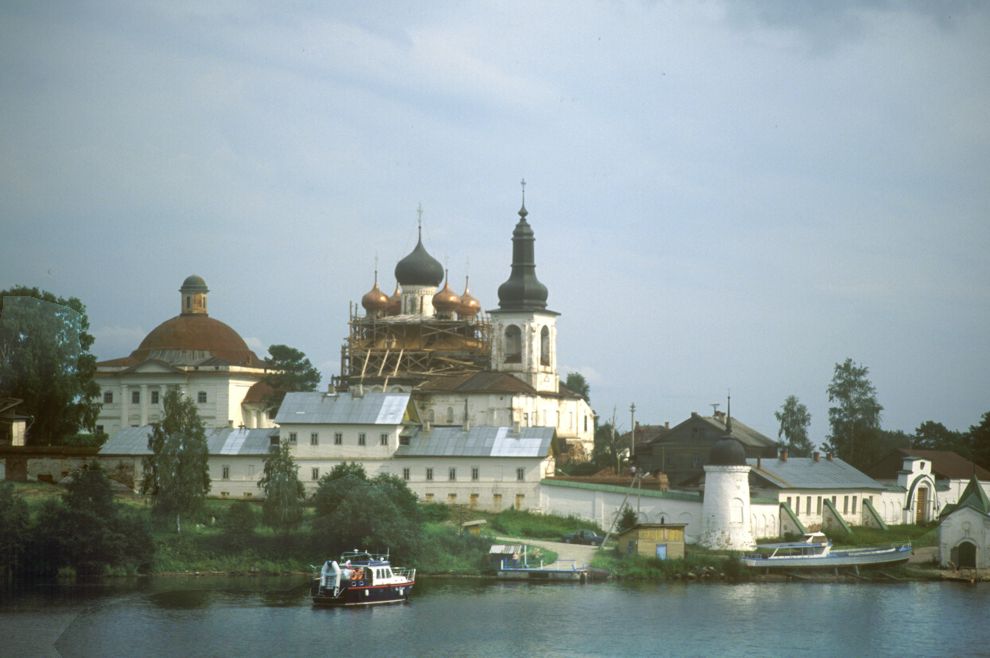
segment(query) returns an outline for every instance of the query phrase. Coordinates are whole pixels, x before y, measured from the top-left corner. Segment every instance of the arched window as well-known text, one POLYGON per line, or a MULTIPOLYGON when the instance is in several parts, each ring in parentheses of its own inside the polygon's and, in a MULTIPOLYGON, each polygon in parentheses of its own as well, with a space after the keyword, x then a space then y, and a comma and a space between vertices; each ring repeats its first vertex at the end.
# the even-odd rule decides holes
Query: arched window
POLYGON ((504 336, 504 361, 507 363, 521 363, 522 359, 522 340, 521 331, 519 327, 515 325, 510 325, 505 329, 504 336))
POLYGON ((541 338, 540 363, 545 366, 549 366, 551 361, 550 352, 550 334, 548 326, 543 326, 541 332, 541 338))

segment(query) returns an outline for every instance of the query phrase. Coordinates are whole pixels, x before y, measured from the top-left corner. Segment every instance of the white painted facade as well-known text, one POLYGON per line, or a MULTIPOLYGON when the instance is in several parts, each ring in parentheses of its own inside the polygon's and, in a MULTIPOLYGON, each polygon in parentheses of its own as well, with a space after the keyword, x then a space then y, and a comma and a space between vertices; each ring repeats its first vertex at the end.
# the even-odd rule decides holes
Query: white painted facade
POLYGON ((702 514, 703 518, 703 529, 699 544, 709 548, 741 551, 756 548, 751 525, 750 495, 748 478, 751 468, 745 465, 705 465, 705 489, 702 514))
POLYGON ((100 387, 102 404, 97 423, 98 428, 110 435, 126 427, 138 427, 161 420, 165 392, 171 387, 178 387, 186 397, 196 403, 198 413, 208 428, 226 426, 256 428, 273 427, 272 421, 262 406, 244 403, 248 390, 264 377, 264 370, 235 366, 184 366, 174 367, 160 362, 148 361, 134 368, 121 368, 116 371, 103 367, 94 379, 100 387))
POLYGON ((551 311, 515 311, 493 310, 489 312, 493 328, 492 369, 509 373, 530 385, 539 392, 559 393, 559 380, 556 350, 557 336, 556 321, 558 314, 551 311))
POLYGON ((960 556, 960 551, 970 550, 975 555, 975 569, 990 569, 990 516, 968 507, 961 507, 942 521, 939 527, 939 556, 941 567, 957 567, 965 563, 967 558, 960 556))

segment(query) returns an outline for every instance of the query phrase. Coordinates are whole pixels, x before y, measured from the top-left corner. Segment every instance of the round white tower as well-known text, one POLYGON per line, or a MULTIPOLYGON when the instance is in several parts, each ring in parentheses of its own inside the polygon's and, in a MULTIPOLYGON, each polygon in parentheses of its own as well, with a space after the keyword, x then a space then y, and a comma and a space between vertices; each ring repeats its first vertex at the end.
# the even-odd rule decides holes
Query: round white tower
MULTIPOLYGON (((738 440, 728 434, 716 442, 710 453, 709 463, 704 466, 705 480, 703 507, 703 532, 699 542, 703 547, 726 550, 752 550, 755 545, 750 526, 750 497, 748 477, 751 469, 746 463, 745 450, 738 440)), ((731 433, 731 421, 727 421, 727 430, 731 433)))

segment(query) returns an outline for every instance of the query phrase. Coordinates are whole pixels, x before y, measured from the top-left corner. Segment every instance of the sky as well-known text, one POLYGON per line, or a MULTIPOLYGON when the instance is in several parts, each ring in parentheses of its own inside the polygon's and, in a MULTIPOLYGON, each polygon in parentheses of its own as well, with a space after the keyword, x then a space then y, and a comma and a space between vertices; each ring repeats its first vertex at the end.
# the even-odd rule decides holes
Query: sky
POLYGON ((0 290, 22 283, 85 302, 99 359, 126 356, 158 324, 177 314, 181 281, 195 272, 210 285, 210 315, 234 327, 261 357, 272 343, 301 348, 327 380, 338 372, 349 309, 372 285, 377 262, 382 287, 392 292, 394 265, 415 247, 420 203, 425 247, 449 269, 454 289, 462 291, 465 275, 484 309, 497 308, 497 286, 508 277, 522 178, 536 243, 537 275, 549 290, 549 307, 558 312, 559 370, 585 374, 598 416, 628 429, 632 402, 640 423, 677 423, 732 396, 732 416, 776 438, 775 412, 790 394, 809 407, 813 442, 828 437, 828 386, 836 364, 849 358, 869 368, 888 429, 912 430, 927 419, 965 430, 990 409, 990 6, 978 2, 568 2, 299 2, 1 2, 0 22, 0 290))

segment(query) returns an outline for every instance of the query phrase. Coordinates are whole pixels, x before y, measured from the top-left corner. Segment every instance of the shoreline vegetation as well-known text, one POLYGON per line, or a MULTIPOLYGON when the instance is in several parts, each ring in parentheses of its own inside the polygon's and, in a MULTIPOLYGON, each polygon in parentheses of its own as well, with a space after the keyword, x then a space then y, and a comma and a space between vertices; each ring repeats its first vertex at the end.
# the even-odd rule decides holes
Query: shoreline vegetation
MULTIPOLYGON (((201 515, 178 533, 171 527, 153 525, 149 499, 126 491, 113 494, 114 508, 121 517, 130 519, 127 530, 148 529, 151 550, 135 560, 125 554, 97 569, 72 564, 72 555, 65 554, 57 570, 17 572, 9 566, 18 559, 8 536, 0 556, 0 581, 19 578, 62 579, 83 576, 119 577, 226 576, 307 576, 325 559, 335 557, 341 547, 328 547, 313 505, 304 506, 302 521, 297 528, 287 531, 258 526, 261 503, 215 499, 208 499, 201 515)), ((392 551, 394 561, 416 566, 418 573, 429 578, 494 578, 487 562, 489 545, 503 542, 495 536, 558 542, 564 534, 583 528, 601 530, 586 520, 508 510, 496 514, 447 505, 418 503, 416 536, 402 538, 403 549, 392 551), (462 531, 462 522, 484 520, 483 532, 478 537, 462 531)), ((736 554, 708 550, 689 544, 684 559, 663 561, 635 556, 618 556, 613 547, 597 552, 589 566, 597 575, 626 582, 656 583, 665 581, 762 582, 800 581, 885 582, 942 580, 943 574, 933 560, 877 570, 864 569, 859 572, 808 571, 785 574, 765 574, 744 568, 736 554)), ((66 487, 42 483, 19 483, 3 486, 5 514, 20 506, 27 514, 20 521, 20 529, 27 534, 27 552, 19 556, 22 563, 38 558, 36 537, 51 534, 49 529, 30 525, 50 521, 53 508, 68 497, 66 487)), ((894 526, 885 531, 856 527, 851 535, 831 536, 837 546, 912 543, 916 550, 936 546, 937 526, 894 526)), ((528 550, 531 563, 552 563, 558 555, 530 544, 528 550)), ((391 548, 361 545, 372 550, 391 548)))

